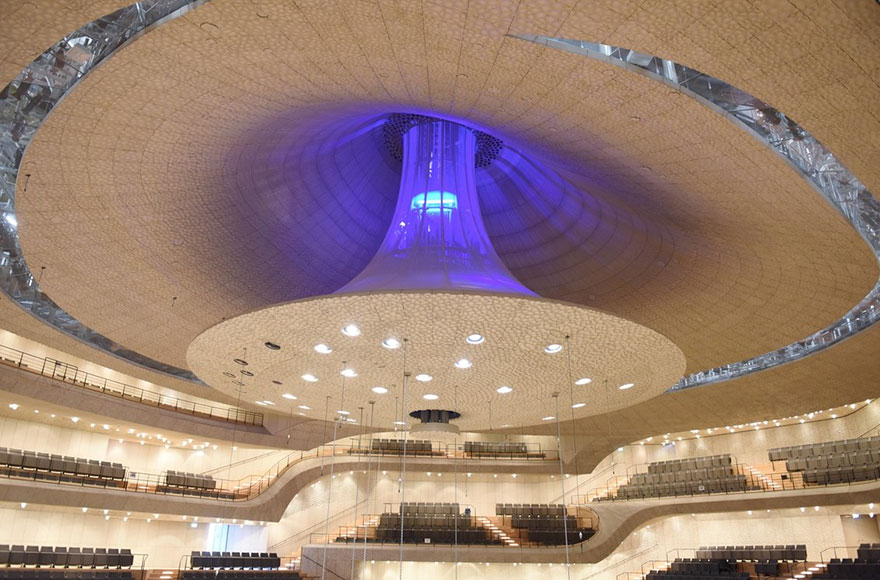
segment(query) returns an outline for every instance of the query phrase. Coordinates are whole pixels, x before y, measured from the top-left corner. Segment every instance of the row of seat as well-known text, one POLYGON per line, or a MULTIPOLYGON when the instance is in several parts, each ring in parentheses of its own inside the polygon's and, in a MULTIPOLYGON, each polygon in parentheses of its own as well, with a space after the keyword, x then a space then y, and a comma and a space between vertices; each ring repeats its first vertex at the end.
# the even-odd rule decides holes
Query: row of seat
POLYGON ((537 517, 562 516, 567 514, 566 506, 558 504, 496 504, 495 515, 526 517, 537 517))
POLYGON ((666 570, 659 571, 652 570, 645 576, 645 580, 712 580, 721 579, 748 580, 750 577, 750 573, 746 571, 720 572, 716 574, 683 573, 666 570))
POLYGON ((683 482, 700 481, 712 479, 720 479, 729 477, 735 474, 733 466, 716 466, 718 467, 701 468, 673 471, 658 472, 638 473, 632 476, 628 483, 633 484, 653 484, 683 482))
POLYGON ((400 504, 400 512, 406 515, 452 515, 460 513, 460 505, 457 503, 441 503, 405 502, 400 504))
POLYGON ((206 475, 168 470, 165 475, 165 481, 167 486, 202 489, 212 490, 217 487, 217 481, 210 475, 206 475))
POLYGON ((133 555, 130 549, 104 548, 75 548, 43 546, 5 545, 0 545, 0 565, 78 568, 118 568, 131 567, 133 563, 133 555))
POLYGON ((254 553, 191 551, 191 567, 203 569, 207 568, 214 569, 276 569, 280 567, 281 560, 276 553, 254 553))
POLYGON ((133 580, 133 573, 129 570, 101 570, 79 569, 49 569, 27 568, 0 568, 0 580, 133 580))
POLYGON ((869 466, 829 468, 821 469, 809 469, 802 471, 804 484, 823 485, 829 485, 874 480, 880 478, 880 465, 873 465, 869 466))
POLYGON ((563 530, 529 530, 527 535, 530 542, 539 543, 546 545, 573 545, 588 540, 595 532, 595 530, 584 528, 578 529, 569 529, 567 533, 563 530))
POLYGON ((604 501, 616 499, 638 499, 716 493, 742 492, 750 489, 746 475, 732 475, 728 478, 710 479, 701 481, 649 484, 622 485, 614 496, 596 498, 592 501, 604 501))
POLYGON ((823 469, 843 467, 853 467, 869 465, 880 465, 880 450, 861 450, 853 452, 837 453, 829 455, 815 456, 804 458, 793 458, 786 461, 786 469, 791 472, 798 471, 803 471, 807 469, 823 469))
MULTIPOLYGON (((404 527, 433 528, 459 529, 476 527, 476 519, 472 516, 466 516, 458 514, 450 515, 420 515, 404 516, 404 527)), ((385 513, 380 516, 379 523, 379 527, 400 529, 401 515, 392 513, 385 513)))
POLYGON ((528 455, 529 451, 527 445, 521 442, 491 442, 465 441, 464 448, 465 453, 473 456, 484 455, 528 455))
POLYGON ((704 456, 671 460, 650 463, 647 467, 649 473, 660 473, 672 471, 678 471, 698 469, 704 469, 712 467, 728 467, 733 465, 732 455, 726 454, 721 455, 704 456))
POLYGON ((860 450, 865 451, 871 451, 880 450, 880 436, 872 436, 874 437, 840 440, 794 446, 771 448, 768 453, 771 461, 783 461, 795 458, 803 458, 845 453, 852 453, 860 450))
POLYGON ((20 467, 0 467, 0 476, 7 477, 23 478, 39 482, 59 483, 83 486, 89 486, 107 488, 124 488, 126 484, 125 480, 114 479, 103 477, 93 477, 85 475, 77 475, 43 471, 20 467))
POLYGON ((374 439, 371 443, 371 450, 374 451, 398 453, 403 453, 404 449, 408 453, 419 454, 432 453, 433 450, 431 441, 418 440, 388 439, 374 439))
POLYGON ((577 518, 572 516, 532 517, 514 516, 511 519, 511 526, 515 528, 519 528, 531 530, 562 530, 567 529, 572 530, 577 527, 577 518))
POLYGON ((721 572, 736 572, 736 563, 725 560, 707 559, 676 559, 671 564, 669 570, 679 573, 711 575, 716 575, 721 572))
POLYGON ((821 580, 855 580, 868 579, 875 580, 880 578, 880 562, 875 562, 863 561, 858 558, 854 560, 846 558, 844 559, 832 559, 828 564, 823 573, 813 575, 813 578, 821 580))
POLYGON ((857 555, 859 560, 867 562, 880 562, 880 544, 877 543, 873 544, 862 543, 857 550, 857 555))
POLYGON ((225 580, 302 580, 302 576, 298 572, 290 570, 247 570, 243 571, 233 570, 184 570, 181 576, 181 580, 216 580, 220 579, 225 580))
POLYGON ((87 459, 9 448, 0 448, 0 466, 11 467, 89 477, 123 480, 125 476, 126 470, 123 464, 87 459))
POLYGON ((766 561, 770 560, 781 561, 806 561, 807 556, 806 545, 767 545, 745 546, 717 546, 701 547, 696 550, 696 557, 702 559, 711 559, 731 561, 766 561))

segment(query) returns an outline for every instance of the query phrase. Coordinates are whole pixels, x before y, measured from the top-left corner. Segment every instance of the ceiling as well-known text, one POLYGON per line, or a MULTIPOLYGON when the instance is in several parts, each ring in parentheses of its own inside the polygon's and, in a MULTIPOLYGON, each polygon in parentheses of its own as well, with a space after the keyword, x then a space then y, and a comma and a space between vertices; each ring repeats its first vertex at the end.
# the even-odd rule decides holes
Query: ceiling
MULTIPOLYGON (((186 366, 185 351, 196 335, 227 318, 280 302, 331 292, 360 271, 382 239, 396 194, 399 165, 387 155, 375 126, 389 112, 416 111, 458 119, 503 139, 506 153, 477 174, 485 225, 502 260, 524 284, 542 296, 598 308, 663 333, 682 349, 689 373, 754 356, 800 339, 835 320, 867 293, 879 274, 871 252, 842 218, 783 161, 722 117, 666 86, 609 65, 505 37, 506 33, 543 34, 612 44, 663 56, 721 78, 784 111, 826 145, 871 189, 880 192, 880 58, 880 9, 872 3, 646 3, 624 9, 619 2, 561 5, 555 2, 402 5, 386 3, 251 4, 214 0, 136 40, 86 78, 49 117, 26 154, 22 167, 32 176, 16 200, 23 248, 30 267, 47 266, 42 285, 51 298, 84 323, 127 347, 175 366, 186 366), (537 168, 548 178, 522 177, 523 168, 537 168)), ((664 420, 687 417, 710 400, 758 380, 777 404, 790 403, 803 362, 737 381, 654 400, 651 409, 672 405, 664 420)), ((870 372, 856 338, 810 360, 846 351, 850 376, 816 399, 850 401, 870 372)), ((11 76, 37 45, 26 34, 10 37, 0 70, 11 76)), ((87 20, 96 4, 83 2, 59 15, 57 38, 87 20)), ((71 345, 26 316, 9 316, 14 332, 71 345)), ((34 12, 22 8, 13 15, 25 21, 34 12)), ((97 3, 107 13, 120 4, 97 3)))

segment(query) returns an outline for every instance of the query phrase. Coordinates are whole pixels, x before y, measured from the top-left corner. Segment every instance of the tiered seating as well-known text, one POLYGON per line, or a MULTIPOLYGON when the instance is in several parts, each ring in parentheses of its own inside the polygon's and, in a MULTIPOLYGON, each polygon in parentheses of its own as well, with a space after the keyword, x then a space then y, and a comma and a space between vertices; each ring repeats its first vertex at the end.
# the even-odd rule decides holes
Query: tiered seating
POLYGON ((431 441, 407 440, 405 443, 403 439, 374 439, 371 443, 371 451, 386 454, 404 454, 404 442, 405 444, 405 452, 408 456, 410 454, 417 455, 429 455, 433 454, 431 441))
POLYGON ((858 549, 857 558, 831 559, 823 573, 813 575, 813 578, 820 580, 842 580, 873 579, 880 578, 880 544, 861 544, 858 549))
POLYGON ((211 475, 205 475, 168 470, 165 477, 167 486, 172 487, 177 487, 198 489, 211 490, 216 489, 217 483, 211 475))
MULTIPOLYGON (((464 516, 459 513, 459 504, 443 503, 403 503, 400 507, 403 518, 403 543, 478 544, 499 544, 498 540, 493 539, 486 529, 479 525, 473 516, 464 516)), ((383 513, 380 518, 376 533, 376 542, 399 542, 401 538, 401 515, 397 513, 383 513)), ((347 541, 344 537, 337 541, 347 541)))
POLYGON ((638 499, 642 498, 743 491, 749 489, 747 476, 737 473, 731 455, 718 455, 649 463, 647 473, 638 473, 618 489, 615 497, 599 498, 593 501, 601 501, 609 499, 638 499))
POLYGON ((685 559, 676 559, 671 564, 669 569, 660 571, 652 570, 645 576, 645 580, 713 580, 721 578, 726 579, 747 580, 751 577, 749 571, 739 571, 735 562, 729 562, 722 560, 685 559))
POLYGON ((531 453, 529 450, 526 443, 518 442, 490 442, 466 441, 464 445, 464 451, 467 456, 476 457, 494 456, 511 457, 543 457, 546 455, 539 451, 531 453))
POLYGON ((510 517, 510 526, 526 531, 529 541, 551 545, 557 545, 572 544, 589 539, 596 532, 590 527, 579 527, 576 516, 568 515, 565 505, 543 504, 496 504, 496 515, 510 517), (566 530, 568 535, 566 540, 566 530))
POLYGON ((223 569, 219 570, 186 570, 182 571, 181 580, 302 580, 302 576, 298 572, 290 570, 238 570, 223 569))
POLYGON ((280 559, 276 553, 253 553, 192 551, 191 556, 191 568, 208 569, 277 569, 280 565, 280 559))
POLYGON ((40 580, 83 580, 97 578, 107 580, 130 580, 132 576, 130 571, 134 558, 130 549, 104 548, 75 548, 42 546, 0 545, 0 579, 11 579, 16 578, 40 580))
POLYGON ((778 561, 795 562, 806 561, 807 554, 805 545, 759 545, 757 546, 722 546, 700 547, 696 552, 696 557, 700 559, 707 559, 731 561, 751 561, 755 562, 778 561))
POLYGON ((25 476, 40 480, 103 485, 118 485, 125 479, 126 469, 121 464, 24 450, 7 448, 0 448, 0 474, 25 476))
POLYGON ((880 436, 875 437, 825 442, 814 444, 770 449, 769 454, 771 461, 785 461, 788 472, 802 472, 804 484, 834 484, 873 480, 880 478, 880 436))

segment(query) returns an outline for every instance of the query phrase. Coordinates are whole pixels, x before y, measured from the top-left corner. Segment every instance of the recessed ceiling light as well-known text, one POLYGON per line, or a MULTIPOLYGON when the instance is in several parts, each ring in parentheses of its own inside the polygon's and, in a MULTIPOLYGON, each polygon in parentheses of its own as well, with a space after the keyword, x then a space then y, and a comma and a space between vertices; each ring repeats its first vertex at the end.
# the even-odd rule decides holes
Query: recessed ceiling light
POLYGON ((284 384, 280 381, 276 380, 272 380, 272 383, 276 385, 281 385, 284 384))
POLYGON ((344 335, 351 337, 358 337, 361 333, 360 329, 354 324, 349 324, 344 326, 341 330, 344 335))
POLYGON ((275 405, 275 403, 269 400, 264 400, 263 403, 267 405, 275 405))
POLYGON ((254 402, 258 405, 264 406, 266 405, 264 401, 256 401, 254 402))
POLYGON ((236 358, 232 360, 234 361, 233 362, 242 366, 247 366, 248 364, 248 362, 242 359, 236 358))
POLYGON ((439 399, 439 395, 435 394, 426 394, 422 397, 426 400, 435 400, 439 399))
POLYGON ((472 362, 465 358, 463 358, 458 360, 455 364, 456 367, 460 369, 466 369, 471 367, 472 366, 472 362))
POLYGON ((271 342, 268 341, 264 343, 265 347, 271 350, 279 350, 282 348, 278 344, 271 342))
POLYGON ((231 378, 235 378, 236 375, 230 372, 223 372, 223 375, 231 378))
POLYGON ((576 403, 572 405, 572 408, 577 409, 577 408, 581 408, 585 406, 585 403, 576 403))
POLYGON ((555 419, 555 417, 553 416, 548 416, 541 419, 544 421, 549 421, 555 419))
POLYGON ((306 405, 299 405, 298 408, 304 410, 311 410, 311 407, 310 407, 306 405))
POLYGON ((315 344, 314 349, 315 351, 321 354, 328 354, 332 352, 332 348, 326 344, 324 343, 320 343, 316 345, 315 344))
POLYGON ((627 383, 617 387, 621 390, 626 390, 631 388, 635 385, 632 383, 627 383))
POLYGON ((71 421, 75 423, 77 423, 79 421, 79 417, 73 416, 75 417, 71 417, 71 421))
POLYGON ((338 410, 337 413, 345 416, 350 415, 350 412, 343 410, 338 410))
POLYGON ((585 377, 579 379, 575 381, 575 385, 581 386, 582 385, 588 384, 592 382, 590 378, 585 377))
POLYGON ((357 372, 353 369, 347 368, 342 370, 340 374, 345 377, 349 378, 353 378, 357 376, 357 372))
POLYGON ((297 397, 289 393, 284 393, 282 396, 283 398, 291 400, 296 400, 297 398, 297 397))
POLYGON ((393 338, 388 338, 382 341, 382 346, 388 349, 396 349, 400 347, 401 343, 397 339, 393 338))
POLYGON ((419 374, 415 376, 415 380, 422 382, 427 382, 431 381, 433 377, 431 375, 427 374, 419 374))
POLYGON ((502 394, 506 394, 512 392, 513 389, 509 386, 502 386, 497 389, 498 393, 502 394))
POLYGON ((318 378, 313 375, 309 373, 306 373, 301 376, 302 379, 308 382, 317 382, 318 378))
POLYGON ((470 344, 481 344, 485 339, 483 335, 474 333, 469 335, 465 340, 470 344))
POLYGON ((386 394, 388 391, 388 389, 382 386, 374 386, 372 389, 373 392, 379 394, 386 394))
POLYGON ((8 405, 10 409, 15 410, 19 409, 19 405, 14 403, 8 405))
POLYGON ((406 422, 404 421, 396 421, 395 420, 394 425, 406 425, 406 422))
POLYGON ((254 373, 246 370, 241 370, 240 373, 245 376, 254 376, 254 373))
POLYGON ((545 347, 544 352, 548 354, 555 354, 559 352, 563 349, 562 345, 554 343, 555 344, 550 344, 545 347))

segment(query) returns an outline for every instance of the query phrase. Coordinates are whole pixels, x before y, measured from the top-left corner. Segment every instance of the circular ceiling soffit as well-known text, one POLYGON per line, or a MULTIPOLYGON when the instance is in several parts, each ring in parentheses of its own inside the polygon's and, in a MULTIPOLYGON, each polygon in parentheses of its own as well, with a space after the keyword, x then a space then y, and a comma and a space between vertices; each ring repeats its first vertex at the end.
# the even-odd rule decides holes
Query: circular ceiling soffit
POLYGON ((685 356, 673 342, 651 329, 622 318, 577 305, 538 298, 485 294, 422 292, 399 292, 325 296, 277 305, 222 322, 196 337, 187 351, 187 363, 200 378, 224 393, 236 392, 223 372, 238 353, 247 347, 249 368, 255 375, 247 386, 249 400, 278 400, 284 389, 315 408, 330 394, 339 408, 354 409, 375 400, 374 385, 386 385, 392 396, 382 399, 375 410, 384 422, 423 407, 425 395, 436 395, 446 408, 462 413, 457 425, 466 430, 490 429, 493 414, 505 423, 525 426, 541 424, 541 418, 555 413, 553 393, 577 389, 577 398, 588 404, 575 410, 574 417, 584 417, 624 408, 659 395, 680 379, 685 369, 685 356), (318 355, 311 346, 338 334, 340 327, 355 320, 363 334, 339 343, 330 355, 318 355), (402 337, 403 348, 393 350, 381 347, 382 338, 391 335, 402 337), (590 375, 590 385, 574 386, 567 367, 569 355, 575 376, 590 375), (275 337, 282 350, 257 349, 266 334, 275 337), (553 357, 543 353, 546 344, 565 342, 565 350, 553 357), (465 339, 477 329, 487 340, 481 346, 469 345, 465 339), (452 364, 466 355, 475 364, 464 374, 452 364), (356 376, 342 379, 342 369, 356 370, 356 376), (404 357, 406 361, 407 393, 403 397, 404 357), (415 381, 419 374, 431 375, 431 382, 415 381), (283 389, 270 381, 276 377, 285 381, 283 389), (496 389, 508 385, 514 389, 501 395, 496 389), (304 373, 319 380, 312 382, 301 380, 304 373), (636 387, 620 391, 619 385, 630 383, 636 387), (398 410, 395 398, 407 405, 398 410))

